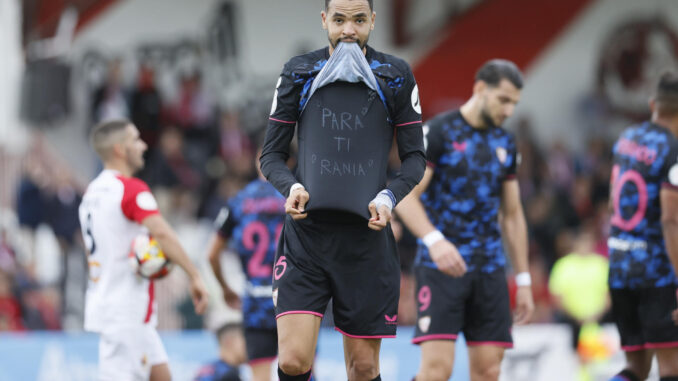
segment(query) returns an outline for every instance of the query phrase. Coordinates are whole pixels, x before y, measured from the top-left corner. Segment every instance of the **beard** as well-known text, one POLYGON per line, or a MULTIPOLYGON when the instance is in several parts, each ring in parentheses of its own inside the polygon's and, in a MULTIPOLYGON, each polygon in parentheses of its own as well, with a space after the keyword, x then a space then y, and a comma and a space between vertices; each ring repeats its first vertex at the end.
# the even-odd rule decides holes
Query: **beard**
MULTIPOLYGON (((357 43, 361 50, 364 49, 367 44, 369 37, 370 36, 366 37, 364 41, 359 39, 353 40, 347 40, 343 41, 348 43, 351 42, 357 43)), ((339 42, 343 42, 342 41, 342 38, 337 38, 336 40, 332 40, 328 34, 328 39, 333 49, 337 49, 335 48, 337 47, 339 42)))
POLYGON ((481 110, 481 118, 486 127, 497 127, 497 125, 494 120, 486 110, 481 110))

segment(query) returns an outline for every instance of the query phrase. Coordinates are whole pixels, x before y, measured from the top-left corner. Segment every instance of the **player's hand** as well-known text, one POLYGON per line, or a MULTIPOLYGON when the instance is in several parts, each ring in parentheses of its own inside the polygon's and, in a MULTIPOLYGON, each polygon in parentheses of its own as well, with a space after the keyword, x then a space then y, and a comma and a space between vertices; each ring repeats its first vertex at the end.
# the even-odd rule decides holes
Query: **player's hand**
POLYGON ((531 318, 534 311, 534 303, 532 293, 531 286, 520 286, 517 288, 516 299, 516 307, 514 313, 514 324, 520 325, 528 323, 531 318))
POLYGON ((448 275, 455 277, 461 277, 466 273, 467 267, 465 262, 454 244, 445 239, 442 239, 430 246, 429 251, 431 258, 435 263, 440 271, 448 275))
POLYGON ((305 206, 309 199, 309 195, 307 191, 303 188, 297 188, 292 191, 288 197, 285 203, 285 212, 290 215, 293 219, 297 220, 306 218, 307 214, 305 210, 305 206))
POLYGON ((390 209, 386 205, 381 205, 377 209, 374 202, 370 202, 368 207, 371 217, 368 222, 368 227, 374 230, 379 231, 385 228, 392 218, 392 214, 390 209))
POLYGON ((231 289, 231 288, 227 287, 222 289, 223 296, 226 303, 230 308, 238 310, 241 310, 242 305, 240 297, 231 289))
POLYGON ((196 277, 191 280, 190 287, 190 291, 196 314, 202 315, 205 311, 207 307, 208 301, 208 294, 207 289, 205 285, 200 277, 196 277))

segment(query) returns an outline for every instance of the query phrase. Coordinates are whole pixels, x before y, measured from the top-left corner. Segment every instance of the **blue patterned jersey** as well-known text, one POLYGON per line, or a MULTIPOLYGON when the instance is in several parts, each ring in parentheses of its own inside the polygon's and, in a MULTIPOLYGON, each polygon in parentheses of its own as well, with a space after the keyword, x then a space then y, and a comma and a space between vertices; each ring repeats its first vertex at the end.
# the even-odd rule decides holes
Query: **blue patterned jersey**
MULTIPOLYGON (((438 115, 424 125, 427 147, 427 161, 435 171, 428 187, 421 199, 430 220, 457 248, 467 264, 468 271, 478 270, 488 273, 504 268, 505 260, 498 219, 503 181, 515 178, 517 154, 514 136, 500 127, 474 128, 464 119, 460 112, 456 110, 438 115)), ((415 264, 438 268, 431 259, 427 249, 420 240, 415 264)))
POLYGON ((275 316, 272 298, 272 272, 277 245, 285 214, 284 204, 285 200, 280 194, 270 183, 260 180, 255 180, 249 184, 228 202, 227 207, 222 210, 216 220, 216 225, 221 236, 230 240, 230 246, 238 255, 247 280, 245 296, 243 300, 244 327, 275 329, 275 316))
POLYGON ((241 381, 240 373, 238 367, 230 365, 221 360, 217 360, 209 364, 202 366, 193 381, 241 381))
POLYGON ((647 122, 640 125, 629 128, 623 132, 613 148, 613 166, 611 178, 612 202, 614 210, 611 219, 611 230, 608 242, 610 261, 609 283, 611 288, 640 288, 659 287, 676 284, 676 279, 665 248, 661 223, 660 189, 664 187, 675 188, 678 184, 678 141, 666 128, 647 122))

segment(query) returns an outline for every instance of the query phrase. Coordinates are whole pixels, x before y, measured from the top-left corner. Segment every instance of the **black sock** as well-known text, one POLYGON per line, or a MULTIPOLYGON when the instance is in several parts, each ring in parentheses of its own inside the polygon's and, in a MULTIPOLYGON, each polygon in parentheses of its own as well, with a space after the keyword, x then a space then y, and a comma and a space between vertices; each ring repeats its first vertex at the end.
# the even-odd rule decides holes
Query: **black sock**
POLYGON ((625 369, 613 377, 610 381, 641 381, 634 373, 627 369, 625 369))
POLYGON ((311 375, 311 369, 309 369, 309 371, 305 373, 300 375, 292 376, 285 374, 278 366, 278 371, 279 381, 307 381, 310 379, 311 375))
MULTIPOLYGON (((379 374, 377 377, 372 380, 373 381, 381 381, 381 378, 379 374)), ((674 380, 670 380, 668 381, 672 381, 674 380)), ((661 381, 663 381, 662 379, 661 381)))
POLYGON ((665 376, 660 378, 660 381, 678 381, 678 376, 665 376))

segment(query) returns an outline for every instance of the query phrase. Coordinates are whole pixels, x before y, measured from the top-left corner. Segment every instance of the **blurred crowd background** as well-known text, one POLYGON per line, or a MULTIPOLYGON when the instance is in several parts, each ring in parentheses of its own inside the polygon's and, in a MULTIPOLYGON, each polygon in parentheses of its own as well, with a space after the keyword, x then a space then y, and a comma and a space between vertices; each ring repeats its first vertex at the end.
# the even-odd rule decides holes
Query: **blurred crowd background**
MULTIPOLYGON (((205 249, 215 216, 228 199, 255 177, 255 141, 265 128, 275 83, 282 64, 291 56, 327 45, 319 16, 323 1, 133 0, 1 0, 0 48, 9 49, 11 58, 0 66, 15 76, 0 78, 4 113, 0 129, 0 330, 81 330, 87 266, 76 212, 86 185, 102 166, 87 145, 87 133, 94 124, 110 118, 130 118, 149 147, 141 177, 151 186, 162 211, 176 229, 192 257, 209 276, 205 249)), ((506 127, 516 134, 521 158, 518 174, 529 231, 529 257, 536 307, 534 323, 602 320, 606 306, 591 306, 592 311, 573 312, 565 301, 568 291, 549 279, 559 260, 572 253, 607 257, 608 205, 611 146, 622 127, 648 118, 647 99, 661 68, 678 68, 678 3, 673 1, 591 0, 474 0, 376 1, 377 25, 372 41, 374 48, 406 57, 418 79, 425 119, 460 104, 470 93, 474 70, 487 59, 497 57, 514 60, 526 73, 524 100, 506 127)), ((204 319, 193 314, 183 274, 176 272, 158 284, 161 329, 212 328, 238 315, 224 307, 213 280, 212 310, 204 319)), ((402 268, 400 324, 412 325, 416 316, 412 266, 416 240, 395 221, 394 228, 398 236, 402 268)), ((238 290, 242 277, 235 258, 225 261, 225 269, 238 290)), ((399 164, 395 154, 391 169, 396 172, 399 164)), ((506 280, 513 282, 509 268, 506 280)))

